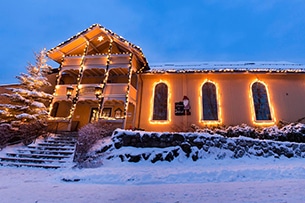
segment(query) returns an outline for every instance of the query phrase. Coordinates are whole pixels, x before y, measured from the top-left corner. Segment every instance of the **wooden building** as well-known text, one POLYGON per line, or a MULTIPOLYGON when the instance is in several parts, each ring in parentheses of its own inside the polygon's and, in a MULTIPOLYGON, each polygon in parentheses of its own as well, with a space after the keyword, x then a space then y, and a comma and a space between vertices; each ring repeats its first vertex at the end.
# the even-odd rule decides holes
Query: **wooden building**
POLYGON ((191 124, 195 124, 199 126, 222 125, 237 125, 243 123, 254 126, 266 126, 273 125, 280 121, 295 122, 305 117, 305 67, 301 64, 282 62, 217 62, 149 65, 141 49, 118 35, 98 24, 95 24, 48 51, 48 57, 57 62, 59 66, 54 84, 54 97, 50 106, 50 121, 64 129, 74 130, 83 126, 90 122, 99 119, 125 129, 139 128, 151 131, 173 131, 188 130, 191 124))
POLYGON ((50 109, 50 115, 55 123, 63 125, 66 122, 66 129, 75 129, 83 126, 90 122, 98 119, 102 119, 120 127, 135 127, 135 118, 137 106, 138 86, 138 73, 148 70, 148 64, 140 48, 136 46, 109 30, 99 25, 95 24, 67 40, 56 47, 48 51, 48 57, 60 64, 58 71, 53 100, 50 109))

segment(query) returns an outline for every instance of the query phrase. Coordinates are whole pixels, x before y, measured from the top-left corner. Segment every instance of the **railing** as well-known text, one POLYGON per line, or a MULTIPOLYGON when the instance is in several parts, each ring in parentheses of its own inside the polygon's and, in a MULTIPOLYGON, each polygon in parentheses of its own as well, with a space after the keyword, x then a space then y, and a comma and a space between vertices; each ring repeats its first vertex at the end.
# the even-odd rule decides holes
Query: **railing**
MULTIPOLYGON (((84 59, 84 66, 87 68, 106 68, 107 62, 107 55, 96 55, 92 56, 86 56, 84 59)), ((111 68, 120 67, 128 67, 129 63, 129 55, 127 54, 115 54, 110 56, 110 66, 111 68)), ((64 60, 62 66, 63 70, 73 69, 77 69, 81 64, 82 57, 80 56, 66 56, 64 60)))
POLYGON ((66 84, 68 85, 60 85, 56 86, 55 97, 54 99, 62 100, 66 100, 66 97, 67 87, 73 87, 72 95, 75 95, 76 93, 76 84, 70 85, 66 84))
POLYGON ((85 58, 85 62, 84 64, 86 68, 104 68, 104 69, 106 68, 107 60, 107 55, 97 55, 95 56, 86 56, 85 58))
MULTIPOLYGON (((115 97, 116 98, 120 98, 123 100, 125 100, 127 89, 128 84, 124 83, 107 83, 104 92, 104 96, 107 97, 111 98, 115 97)), ((79 94, 79 99, 81 100, 92 99, 96 99, 95 92, 95 87, 99 85, 97 84, 82 84, 78 87, 80 87, 79 94)), ((72 86, 74 88, 72 93, 72 97, 76 95, 76 85, 58 85, 56 89, 56 91, 55 98, 59 98, 65 100, 66 98, 66 90, 68 86, 72 86)), ((129 94, 131 98, 135 100, 136 99, 137 91, 134 87, 130 86, 129 94)))

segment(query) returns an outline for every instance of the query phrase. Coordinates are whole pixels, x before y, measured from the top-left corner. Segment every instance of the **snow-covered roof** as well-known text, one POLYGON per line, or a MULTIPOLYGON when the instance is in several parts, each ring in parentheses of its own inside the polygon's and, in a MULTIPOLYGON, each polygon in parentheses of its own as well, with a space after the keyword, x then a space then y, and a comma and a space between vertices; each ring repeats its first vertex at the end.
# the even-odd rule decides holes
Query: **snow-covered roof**
POLYGON ((154 73, 180 73, 213 72, 276 72, 283 73, 287 72, 296 73, 296 72, 305 73, 305 64, 294 63, 282 61, 275 62, 265 61, 239 61, 237 62, 201 62, 179 63, 168 63, 150 64, 150 70, 145 72, 154 73))

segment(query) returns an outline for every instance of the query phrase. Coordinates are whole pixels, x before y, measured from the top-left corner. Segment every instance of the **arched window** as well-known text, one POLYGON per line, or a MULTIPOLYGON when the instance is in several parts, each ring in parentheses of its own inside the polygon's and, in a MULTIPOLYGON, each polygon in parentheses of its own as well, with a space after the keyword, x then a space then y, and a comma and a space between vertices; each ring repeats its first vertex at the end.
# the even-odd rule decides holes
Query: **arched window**
POLYGON ((160 83, 155 86, 154 93, 153 112, 153 116, 152 120, 167 120, 168 118, 168 86, 164 83, 160 83))
POLYGON ((215 121, 219 120, 218 116, 218 112, 217 97, 216 88, 215 84, 214 84, 210 82, 206 82, 202 87, 202 111, 203 120, 211 121, 215 121))
POLYGON ((251 88, 255 114, 255 118, 257 121, 268 120, 272 120, 271 115, 271 113, 269 103, 268 96, 266 88, 264 84, 260 82, 254 82, 251 88))

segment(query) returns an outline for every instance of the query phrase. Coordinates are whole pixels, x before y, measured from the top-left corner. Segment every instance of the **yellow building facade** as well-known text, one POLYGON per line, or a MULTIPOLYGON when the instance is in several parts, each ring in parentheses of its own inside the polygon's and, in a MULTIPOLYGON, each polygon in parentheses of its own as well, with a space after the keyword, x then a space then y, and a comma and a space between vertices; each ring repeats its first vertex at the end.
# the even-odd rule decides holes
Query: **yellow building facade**
POLYGON ((187 131, 193 123, 199 126, 236 125, 244 123, 253 126, 266 126, 275 125, 278 121, 291 122, 301 121, 305 114, 305 70, 303 65, 284 62, 233 62, 169 64, 162 64, 152 65, 148 63, 141 49, 109 30, 99 25, 95 24, 48 51, 48 57, 58 63, 59 67, 56 74, 53 97, 50 107, 50 122, 60 129, 75 130, 89 123, 99 119, 125 129, 144 129, 148 131, 187 131))

